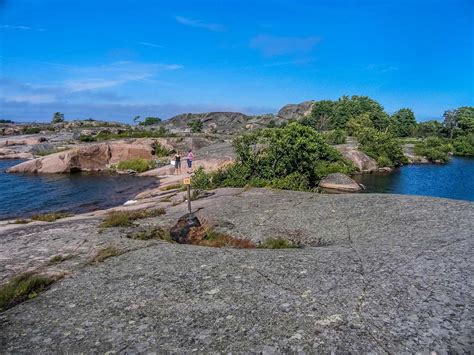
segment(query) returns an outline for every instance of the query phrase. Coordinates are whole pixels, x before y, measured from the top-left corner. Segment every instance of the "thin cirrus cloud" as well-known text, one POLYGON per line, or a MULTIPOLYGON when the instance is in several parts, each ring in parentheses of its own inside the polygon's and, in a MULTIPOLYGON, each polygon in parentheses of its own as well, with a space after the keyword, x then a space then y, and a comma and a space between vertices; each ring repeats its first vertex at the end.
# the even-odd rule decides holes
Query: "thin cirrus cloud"
POLYGON ((269 57, 294 54, 305 54, 311 52, 320 41, 319 37, 312 36, 308 37, 286 37, 261 34, 250 40, 250 47, 260 51, 264 56, 269 57))
POLYGON ((149 47, 158 48, 163 48, 163 46, 148 42, 137 42, 141 45, 149 47))
POLYGON ((204 22, 204 21, 196 19, 193 19, 181 16, 176 16, 175 18, 177 22, 181 24, 186 26, 205 29, 211 31, 218 32, 222 32, 226 30, 224 26, 220 24, 204 22))
POLYGON ((10 30, 28 30, 41 31, 45 31, 45 29, 43 28, 33 28, 29 26, 19 25, 12 25, 4 24, 6 25, 1 25, 0 28, 10 30))

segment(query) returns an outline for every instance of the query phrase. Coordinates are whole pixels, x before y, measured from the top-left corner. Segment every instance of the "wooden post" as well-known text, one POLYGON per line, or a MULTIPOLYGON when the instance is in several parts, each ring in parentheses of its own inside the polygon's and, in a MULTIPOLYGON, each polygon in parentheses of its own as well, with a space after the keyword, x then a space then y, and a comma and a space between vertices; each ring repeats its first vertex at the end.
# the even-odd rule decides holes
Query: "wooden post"
POLYGON ((191 199, 191 178, 184 178, 183 180, 183 184, 187 186, 187 193, 188 207, 189 217, 192 217, 191 199))
POLYGON ((191 188, 190 184, 188 185, 187 186, 187 193, 188 205, 188 209, 190 216, 192 215, 191 202, 191 188))

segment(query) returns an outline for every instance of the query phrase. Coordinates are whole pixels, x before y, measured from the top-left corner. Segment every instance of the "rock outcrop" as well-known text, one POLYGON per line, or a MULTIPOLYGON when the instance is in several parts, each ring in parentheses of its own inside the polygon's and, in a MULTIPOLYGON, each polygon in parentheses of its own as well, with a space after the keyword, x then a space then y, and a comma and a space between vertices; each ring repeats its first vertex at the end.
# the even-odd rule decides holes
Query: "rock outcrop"
POLYGON ((320 181, 319 187, 320 187, 326 190, 332 191, 349 192, 357 192, 362 190, 362 186, 348 176, 344 174, 340 173, 332 173, 320 181))
POLYGON ((315 101, 306 101, 299 104, 289 104, 282 107, 278 112, 277 116, 285 120, 298 120, 304 118, 310 114, 315 101))
POLYGON ((7 172, 16 173, 65 173, 81 171, 98 171, 107 169, 111 165, 124 160, 137 159, 153 159, 153 148, 147 140, 144 142, 120 142, 96 144, 73 149, 39 158, 19 164, 8 169, 7 172))
POLYGON ((343 146, 340 146, 335 148, 340 151, 344 158, 352 162, 357 168, 359 172, 373 172, 378 170, 377 162, 366 154, 360 151, 355 148, 343 146))
POLYGON ((0 146, 7 146, 26 145, 34 145, 39 144, 46 141, 47 139, 43 137, 34 136, 34 137, 17 138, 5 139, 0 140, 0 146))

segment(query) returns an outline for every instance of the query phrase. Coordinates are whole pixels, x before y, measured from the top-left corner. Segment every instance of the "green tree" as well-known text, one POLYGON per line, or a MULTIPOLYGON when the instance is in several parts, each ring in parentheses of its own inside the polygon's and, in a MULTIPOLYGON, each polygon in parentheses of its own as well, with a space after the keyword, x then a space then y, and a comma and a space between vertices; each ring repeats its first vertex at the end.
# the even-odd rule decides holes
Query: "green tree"
POLYGON ((140 122, 139 125, 147 126, 157 124, 161 122, 161 119, 157 117, 147 117, 143 120, 145 121, 140 122))
POLYGON ((414 131, 414 135, 417 137, 421 137, 436 136, 442 135, 441 134, 443 128, 443 125, 438 121, 434 120, 430 120, 430 121, 421 122, 417 124, 414 131))
POLYGON ((65 121, 65 119, 64 114, 63 114, 59 112, 55 112, 52 119, 51 123, 55 124, 56 123, 60 123, 65 121))
POLYGON ((461 107, 457 109, 445 111, 444 116, 443 114, 444 120, 443 125, 449 138, 453 138, 467 134, 474 133, 474 107, 461 107))
POLYGON ((398 140, 389 133, 383 132, 373 128, 363 128, 358 132, 357 137, 359 144, 359 149, 376 160, 382 166, 387 166, 391 167, 398 166, 407 162, 407 158, 404 155, 402 147, 398 140))
POLYGON ((192 133, 197 133, 202 132, 203 126, 203 122, 199 120, 194 120, 187 123, 188 127, 190 127, 192 133))
POLYGON ((415 116, 412 110, 408 108, 403 108, 395 112, 391 117, 390 130, 395 136, 400 137, 405 137, 412 136, 414 132, 416 125, 416 121, 415 116))

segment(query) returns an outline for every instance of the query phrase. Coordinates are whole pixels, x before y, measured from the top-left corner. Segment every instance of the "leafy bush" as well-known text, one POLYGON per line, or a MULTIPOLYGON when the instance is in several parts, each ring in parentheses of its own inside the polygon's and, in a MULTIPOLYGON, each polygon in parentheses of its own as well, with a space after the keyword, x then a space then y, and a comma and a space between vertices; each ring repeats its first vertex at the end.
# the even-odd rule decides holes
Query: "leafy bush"
POLYGON ((292 122, 281 128, 267 129, 243 135, 235 139, 233 143, 237 158, 235 163, 215 172, 207 173, 202 169, 196 170, 192 184, 195 189, 209 189, 220 187, 266 186, 284 189, 309 190, 315 187, 321 178, 330 172, 340 172, 349 173, 354 171, 354 167, 343 159, 340 153, 325 142, 324 137, 312 128, 298 123, 292 122))
POLYGON ((347 143, 346 142, 346 134, 344 130, 340 129, 336 129, 331 131, 323 132, 323 136, 328 144, 334 145, 347 143))
POLYGON ((37 134, 41 132, 41 128, 37 127, 34 127, 26 126, 22 129, 22 133, 25 134, 37 134))
POLYGON ((416 144, 414 150, 415 154, 419 155, 424 156, 430 161, 437 162, 447 162, 449 159, 449 154, 453 149, 452 145, 445 139, 438 137, 433 136, 425 139, 423 141, 416 144))
POLYGON ((457 138, 453 140, 452 144, 454 149, 454 153, 455 155, 466 156, 474 156, 474 133, 471 133, 471 134, 464 136, 457 137, 457 138))
POLYGON ((404 155, 403 150, 401 145, 391 134, 379 131, 373 128, 362 128, 357 134, 357 138, 359 142, 359 148, 368 155, 384 164, 385 166, 392 167, 407 163, 407 159, 404 155))
POLYGON ((203 126, 203 122, 199 120, 194 120, 187 123, 187 126, 191 128, 191 132, 193 133, 197 133, 202 132, 203 126))
POLYGON ((258 248, 269 249, 277 249, 296 248, 300 248, 301 246, 291 241, 281 238, 268 238, 262 243, 258 246, 258 248))
POLYGON ((365 128, 374 128, 374 126, 370 118, 370 115, 366 113, 359 115, 348 120, 346 127, 347 134, 353 136, 353 135, 357 135, 359 131, 365 128))
POLYGON ((155 167, 155 163, 153 161, 144 159, 132 159, 134 160, 130 160, 120 161, 117 165, 117 169, 120 170, 131 170, 135 171, 139 173, 147 171, 154 168, 155 167))
POLYGON ((52 119, 51 123, 55 124, 56 123, 61 123, 65 121, 64 114, 63 114, 59 112, 55 112, 52 119))
POLYGON ((104 248, 97 251, 90 261, 91 265, 93 263, 97 263, 102 262, 111 257, 118 256, 123 254, 127 251, 126 250, 120 249, 114 246, 108 246, 104 248))
POLYGON ((147 117, 143 120, 145 121, 140 122, 139 125, 146 126, 157 124, 161 122, 161 119, 157 117, 147 117))
POLYGON ((171 152, 170 150, 157 141, 155 141, 152 145, 154 152, 154 154, 158 157, 164 157, 168 156, 171 152))
POLYGON ((414 132, 415 128, 417 124, 416 121, 415 116, 412 110, 407 108, 402 108, 393 114, 390 119, 390 131, 397 137, 405 137, 412 136, 414 132))

